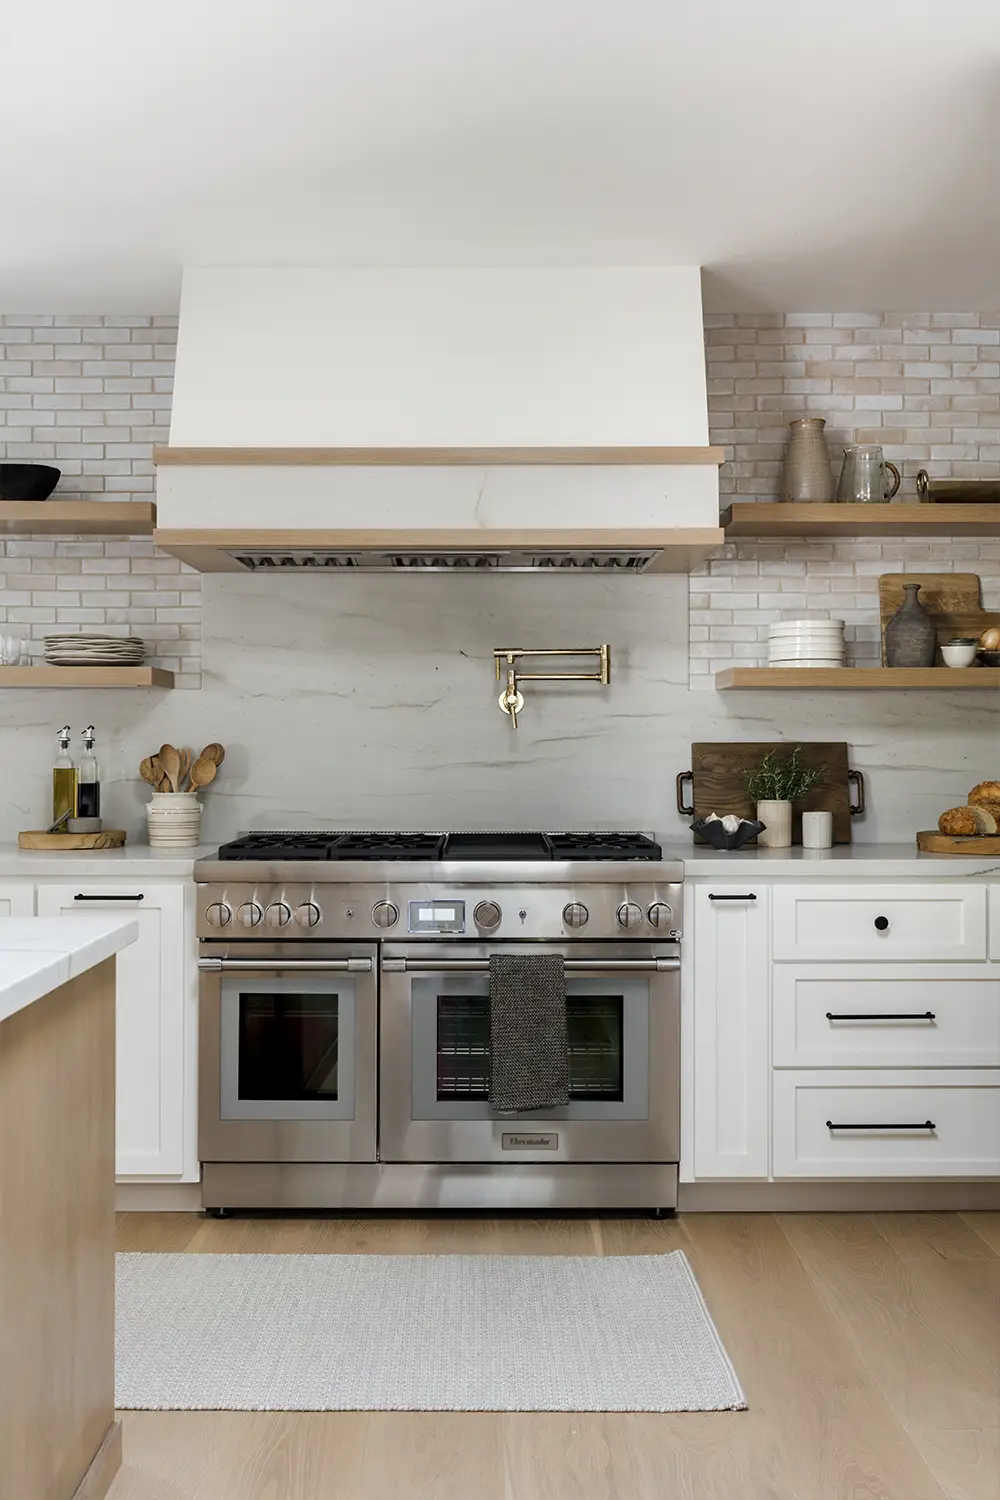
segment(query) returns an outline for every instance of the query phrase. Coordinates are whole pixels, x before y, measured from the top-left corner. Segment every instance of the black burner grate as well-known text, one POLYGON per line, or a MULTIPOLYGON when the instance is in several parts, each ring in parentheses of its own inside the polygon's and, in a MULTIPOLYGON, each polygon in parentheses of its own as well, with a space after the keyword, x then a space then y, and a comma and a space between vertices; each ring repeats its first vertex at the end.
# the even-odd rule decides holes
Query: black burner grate
POLYGON ((220 847, 219 860, 443 861, 447 862, 540 861, 660 860, 661 847, 646 836, 636 833, 594 832, 559 833, 503 832, 422 833, 396 832, 277 831, 251 833, 220 847))

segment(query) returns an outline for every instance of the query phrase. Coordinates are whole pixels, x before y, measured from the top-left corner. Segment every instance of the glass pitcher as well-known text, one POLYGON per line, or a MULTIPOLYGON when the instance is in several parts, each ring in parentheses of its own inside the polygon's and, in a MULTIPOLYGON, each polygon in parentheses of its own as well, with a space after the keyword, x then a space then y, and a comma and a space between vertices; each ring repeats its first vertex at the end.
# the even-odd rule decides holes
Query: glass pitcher
POLYGON ((836 498, 838 503, 861 504, 880 504, 889 501, 897 493, 900 483, 900 475, 896 465, 884 459, 881 445, 852 445, 844 449, 844 458, 836 498))

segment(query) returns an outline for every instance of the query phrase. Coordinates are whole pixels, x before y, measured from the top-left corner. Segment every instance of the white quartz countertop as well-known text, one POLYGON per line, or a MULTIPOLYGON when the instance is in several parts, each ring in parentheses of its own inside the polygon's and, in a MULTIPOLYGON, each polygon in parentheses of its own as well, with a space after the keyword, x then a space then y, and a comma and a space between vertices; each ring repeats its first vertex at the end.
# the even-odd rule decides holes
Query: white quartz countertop
POLYGON ((721 851, 705 846, 664 841, 663 858, 684 860, 685 879, 739 878, 748 874, 759 879, 793 877, 800 880, 901 879, 941 880, 962 879, 982 880, 987 877, 1000 881, 1000 857, 925 854, 913 844, 864 844, 838 845, 828 850, 811 850, 797 846, 787 849, 748 848, 740 851, 721 851))
POLYGON ((138 924, 135 919, 93 913, 51 918, 0 918, 0 1022, 113 955, 138 938, 138 924))
POLYGON ((138 844, 131 846, 127 844, 123 848, 92 851, 38 851, 22 850, 15 847, 0 848, 0 878, 55 876, 82 877, 190 877, 195 860, 217 853, 217 846, 213 844, 177 851, 138 844))

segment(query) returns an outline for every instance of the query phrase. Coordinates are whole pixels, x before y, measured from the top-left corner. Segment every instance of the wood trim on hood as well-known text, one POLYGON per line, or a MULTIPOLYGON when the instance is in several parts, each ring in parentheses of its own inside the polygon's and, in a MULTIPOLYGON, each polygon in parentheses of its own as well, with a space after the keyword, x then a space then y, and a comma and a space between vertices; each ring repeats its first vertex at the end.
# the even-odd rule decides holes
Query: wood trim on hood
POLYGON ((154 449, 154 462, 158 465, 227 466, 377 466, 389 467, 462 466, 524 466, 721 465, 726 457, 722 446, 640 447, 506 447, 334 448, 203 447, 159 446, 154 449))

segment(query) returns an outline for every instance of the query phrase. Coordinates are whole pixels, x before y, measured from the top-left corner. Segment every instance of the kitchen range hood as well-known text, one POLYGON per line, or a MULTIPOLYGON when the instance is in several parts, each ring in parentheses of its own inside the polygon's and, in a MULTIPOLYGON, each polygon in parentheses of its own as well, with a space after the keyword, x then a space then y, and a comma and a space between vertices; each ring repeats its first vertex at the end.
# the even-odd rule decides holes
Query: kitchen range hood
POLYGON ((590 270, 490 271, 194 270, 184 277, 170 443, 157 451, 158 545, 203 572, 288 573, 523 571, 589 573, 683 571, 720 543, 717 472, 723 450, 709 446, 699 276, 696 267, 590 270))

